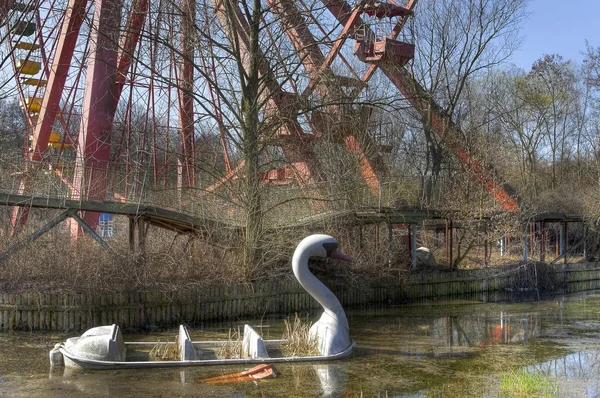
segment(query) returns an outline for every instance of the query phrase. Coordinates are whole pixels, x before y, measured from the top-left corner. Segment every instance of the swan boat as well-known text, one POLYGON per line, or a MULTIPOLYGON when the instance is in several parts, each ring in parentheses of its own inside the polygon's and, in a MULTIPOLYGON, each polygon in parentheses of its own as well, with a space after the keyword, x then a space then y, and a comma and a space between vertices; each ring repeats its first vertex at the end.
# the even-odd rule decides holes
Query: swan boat
POLYGON ((180 324, 177 341, 170 343, 142 342, 125 342, 118 325, 99 326, 88 330, 79 337, 68 338, 64 343, 56 344, 49 354, 51 366, 62 366, 89 369, 114 369, 246 364, 256 364, 286 362, 327 361, 343 358, 351 354, 355 343, 350 338, 347 318, 339 300, 326 286, 311 273, 308 267, 309 258, 315 256, 351 261, 350 257, 339 251, 337 241, 329 235, 312 235, 305 238, 298 244, 292 259, 293 272, 301 286, 323 307, 323 312, 319 320, 312 325, 309 331, 309 336, 316 344, 319 355, 305 356, 283 356, 281 348, 285 340, 264 340, 256 330, 249 325, 245 325, 242 341, 241 353, 238 358, 218 359, 215 353, 231 342, 223 341, 207 341, 195 342, 191 340, 187 328, 180 324), (140 355, 140 352, 148 352, 148 348, 159 348, 161 344, 177 356, 171 360, 149 360, 149 355, 140 355))

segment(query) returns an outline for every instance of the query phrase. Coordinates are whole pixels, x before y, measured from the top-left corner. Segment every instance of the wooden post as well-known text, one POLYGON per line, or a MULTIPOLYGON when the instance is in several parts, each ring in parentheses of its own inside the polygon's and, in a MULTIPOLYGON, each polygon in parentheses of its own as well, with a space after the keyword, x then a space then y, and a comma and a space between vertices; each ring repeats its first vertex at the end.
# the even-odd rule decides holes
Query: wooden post
POLYGON ((524 231, 523 246, 523 260, 524 262, 528 261, 529 253, 529 242, 530 238, 529 229, 529 225, 528 221, 525 225, 524 231))
POLYGON ((583 253, 584 261, 587 261, 588 257, 587 238, 587 228, 588 230, 587 223, 585 222, 582 223, 583 231, 583 253))
POLYGON ((568 225, 566 221, 562 221, 564 222, 561 222, 561 255, 563 255, 564 260, 564 264, 567 264, 568 260, 567 259, 568 255, 567 254, 567 235, 568 229, 567 225, 568 225))
POLYGON ((135 221, 134 217, 129 217, 129 231, 128 229, 129 237, 129 242, 130 252, 131 254, 135 253, 135 221))
POLYGON ((487 223, 484 223, 484 266, 487 267, 489 266, 489 256, 490 254, 488 248, 488 240, 487 227, 487 223))
POLYGON ((447 259, 449 267, 453 268, 453 223, 451 219, 446 219, 446 251, 447 259))
POLYGON ((555 228, 555 257, 558 258, 560 254, 560 233, 561 235, 560 229, 558 225, 556 225, 555 228))
POLYGON ((536 242, 535 237, 536 239, 535 228, 536 224, 535 222, 531 222, 530 224, 529 222, 529 255, 532 256, 534 255, 535 243, 536 242))
POLYGON ((363 227, 364 226, 360 225, 358 227, 358 234, 359 240, 358 245, 360 250, 361 249, 362 251, 363 245, 363 227))
POLYGON ((0 254, 0 261, 4 260, 4 259, 9 257, 12 253, 18 250, 37 239, 63 221, 68 217, 73 215, 75 211, 70 209, 60 214, 52 220, 40 228, 23 240, 12 245, 7 248, 6 251, 0 254))
POLYGON ((416 235, 416 224, 410 224, 411 234, 411 246, 412 260, 412 264, 411 268, 416 268, 416 240, 417 242, 416 235))
POLYGON ((387 222, 388 238, 388 266, 391 266, 393 261, 392 245, 393 239, 393 231, 391 222, 387 222))
POLYGON ((540 255, 539 257, 541 262, 545 262, 546 246, 546 241, 547 237, 546 228, 545 222, 541 221, 543 222, 540 222, 540 233, 541 237, 540 248, 540 255))
POLYGON ((136 255, 145 255, 145 242, 149 224, 146 224, 144 219, 140 217, 129 217, 129 239, 130 253, 136 255), (137 249, 136 246, 136 240, 135 238, 136 232, 137 229, 137 249))
POLYGON ((139 218, 135 221, 137 222, 138 238, 138 251, 139 255, 143 256, 145 253, 145 240, 147 229, 145 228, 145 224, 146 224, 143 218, 139 218))

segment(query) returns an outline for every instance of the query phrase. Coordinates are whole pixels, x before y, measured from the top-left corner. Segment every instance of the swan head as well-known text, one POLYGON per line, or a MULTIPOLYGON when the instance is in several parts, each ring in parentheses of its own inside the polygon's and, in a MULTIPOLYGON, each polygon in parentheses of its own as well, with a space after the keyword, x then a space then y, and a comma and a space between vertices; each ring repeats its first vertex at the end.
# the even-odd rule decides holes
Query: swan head
POLYGON ((338 249, 339 244, 334 238, 328 235, 320 234, 314 234, 316 235, 311 235, 303 239, 298 245, 294 254, 294 259, 301 255, 307 259, 311 257, 318 257, 331 258, 346 261, 352 261, 351 257, 345 254, 338 249))

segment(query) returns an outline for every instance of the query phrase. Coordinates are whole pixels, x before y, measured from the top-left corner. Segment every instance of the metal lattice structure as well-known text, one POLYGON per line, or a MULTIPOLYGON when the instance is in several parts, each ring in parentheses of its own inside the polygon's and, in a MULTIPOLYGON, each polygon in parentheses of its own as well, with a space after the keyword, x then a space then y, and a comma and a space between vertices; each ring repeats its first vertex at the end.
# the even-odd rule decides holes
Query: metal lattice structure
MULTIPOLYGON (((101 201, 107 198, 129 201, 150 179, 154 187, 167 186, 177 180, 177 187, 198 187, 198 162, 207 152, 199 146, 199 125, 209 126, 221 149, 217 155, 220 173, 213 173, 213 180, 200 185, 204 192, 213 192, 235 177, 244 165, 236 158, 228 131, 234 119, 223 104, 232 99, 218 86, 230 81, 220 46, 238 42, 241 60, 253 54, 259 58, 261 78, 265 79, 263 114, 282 119, 273 141, 286 160, 285 165, 264 170, 260 178, 266 182, 279 183, 294 180, 302 187, 328 180, 313 145, 320 140, 331 140, 357 156, 362 177, 374 195, 387 168, 367 127, 370 109, 363 105, 365 89, 377 71, 382 72, 419 112, 429 114, 434 129, 504 208, 512 211, 519 208, 509 189, 467 153, 456 140, 456 128, 403 67, 414 56, 414 46, 399 37, 417 1, 410 0, 402 6, 394 2, 362 1, 351 3, 342 0, 314 1, 266 0, 262 48, 251 50, 248 21, 240 3, 226 0, 201 1, 183 0, 6 0, 0 7, 0 19, 4 20, 20 103, 26 111, 28 133, 24 148, 27 169, 35 167, 50 169, 61 181, 70 198, 101 201), (285 58, 294 61, 288 69, 285 62, 274 68, 273 63, 285 58)), ((13 226, 21 225, 28 215, 25 207, 14 211, 13 226)), ((84 220, 93 227, 98 223, 98 213, 85 213, 84 220)), ((26 169, 20 186, 23 193, 34 181, 28 180, 26 169)))

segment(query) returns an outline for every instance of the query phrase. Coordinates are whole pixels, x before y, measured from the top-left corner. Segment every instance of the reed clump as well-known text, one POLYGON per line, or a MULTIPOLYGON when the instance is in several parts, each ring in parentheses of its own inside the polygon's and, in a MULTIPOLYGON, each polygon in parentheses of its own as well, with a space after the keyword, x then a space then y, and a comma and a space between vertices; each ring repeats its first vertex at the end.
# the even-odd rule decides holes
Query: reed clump
POLYGON ((319 355, 317 340, 310 337, 310 330, 312 323, 303 321, 296 313, 293 320, 287 319, 284 322, 285 326, 283 336, 282 338, 284 341, 281 346, 281 350, 285 357, 311 356, 315 356, 319 355))
POLYGON ((152 361, 178 361, 180 356, 178 344, 170 342, 163 342, 159 341, 156 345, 154 345, 149 354, 149 359, 152 361))
POLYGON ((515 291, 536 291, 541 292, 550 290, 554 288, 554 286, 549 265, 545 263, 533 261, 520 265, 512 270, 514 274, 510 288, 511 288, 515 291))
POLYGON ((555 397, 558 391, 558 384, 540 371, 530 372, 525 369, 518 369, 503 375, 501 379, 501 390, 502 396, 513 397, 555 397))
POLYGON ((229 330, 228 338, 220 348, 217 354, 217 359, 238 359, 243 357, 243 335, 238 328, 237 330, 229 330))

